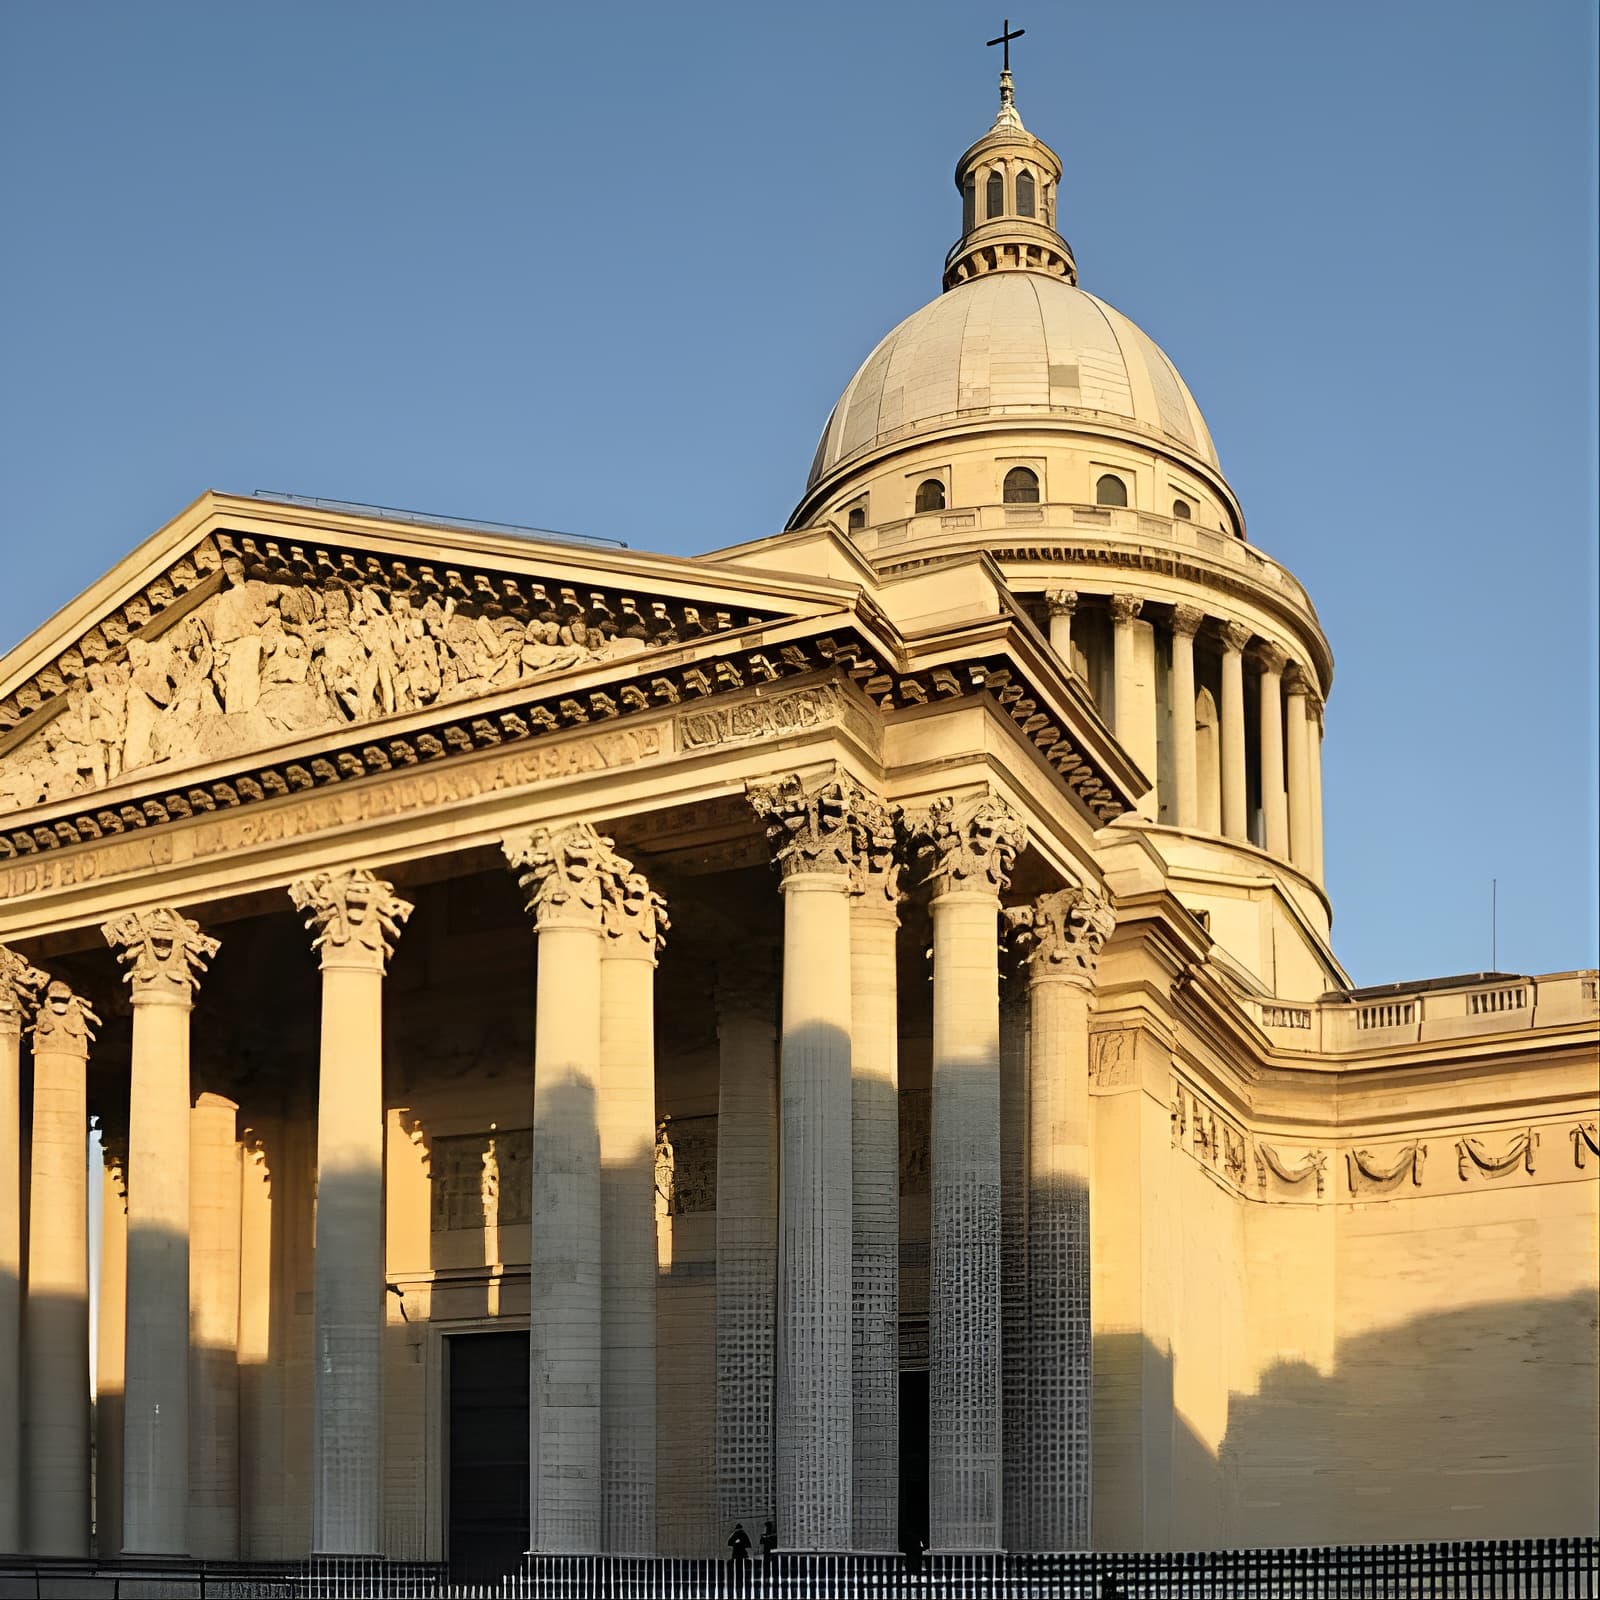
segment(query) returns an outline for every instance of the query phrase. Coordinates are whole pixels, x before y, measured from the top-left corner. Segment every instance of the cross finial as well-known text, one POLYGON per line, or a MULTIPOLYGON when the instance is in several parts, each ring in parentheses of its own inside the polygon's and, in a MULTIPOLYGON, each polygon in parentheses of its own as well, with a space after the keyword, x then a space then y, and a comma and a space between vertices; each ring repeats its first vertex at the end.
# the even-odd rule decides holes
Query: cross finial
POLYGON ((1025 33, 1025 29, 1010 30, 1009 19, 1003 19, 1003 34, 986 42, 991 47, 998 44, 1003 46, 1003 71, 1009 74, 1009 45, 1011 40, 1022 37, 1025 33))

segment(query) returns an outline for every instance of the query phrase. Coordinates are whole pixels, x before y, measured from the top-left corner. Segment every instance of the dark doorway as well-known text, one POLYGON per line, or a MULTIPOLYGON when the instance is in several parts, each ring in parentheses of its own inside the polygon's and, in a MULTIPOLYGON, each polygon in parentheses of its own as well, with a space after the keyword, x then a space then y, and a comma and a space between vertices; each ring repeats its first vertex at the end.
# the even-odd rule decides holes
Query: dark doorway
POLYGON ((915 1551, 926 1545, 929 1525, 929 1380, 927 1371, 902 1370, 899 1375, 899 1474, 900 1542, 902 1550, 915 1551))
POLYGON ((451 1576, 457 1582, 486 1583, 519 1566, 529 1544, 529 1340, 526 1331, 453 1335, 447 1341, 449 1410, 448 1551, 451 1576))

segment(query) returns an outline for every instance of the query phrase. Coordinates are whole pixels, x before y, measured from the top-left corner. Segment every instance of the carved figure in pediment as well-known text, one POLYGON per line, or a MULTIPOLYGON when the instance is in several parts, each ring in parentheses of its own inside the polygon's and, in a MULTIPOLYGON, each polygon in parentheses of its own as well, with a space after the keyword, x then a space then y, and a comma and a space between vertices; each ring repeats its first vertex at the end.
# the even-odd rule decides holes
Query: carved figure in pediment
POLYGON ((123 735, 126 719, 129 678, 126 664, 118 662, 94 662, 88 666, 86 674, 86 713, 90 738, 99 748, 107 782, 114 782, 121 772, 123 735))
POLYGON ((243 563, 236 555, 225 555, 222 564, 226 584, 216 600, 212 615, 213 668, 223 710, 231 716, 254 710, 260 697, 263 633, 272 609, 269 602, 272 592, 268 584, 246 577, 243 563))
POLYGON ((166 752, 162 714, 173 704, 175 663, 171 644, 161 640, 153 641, 129 640, 127 651, 130 673, 122 761, 123 769, 137 769, 165 758, 166 752))
POLYGON ((324 701, 312 676, 310 647, 300 633, 287 631, 280 613, 273 609, 262 633, 258 712, 260 719, 271 731, 294 732, 315 724, 321 717, 324 701))

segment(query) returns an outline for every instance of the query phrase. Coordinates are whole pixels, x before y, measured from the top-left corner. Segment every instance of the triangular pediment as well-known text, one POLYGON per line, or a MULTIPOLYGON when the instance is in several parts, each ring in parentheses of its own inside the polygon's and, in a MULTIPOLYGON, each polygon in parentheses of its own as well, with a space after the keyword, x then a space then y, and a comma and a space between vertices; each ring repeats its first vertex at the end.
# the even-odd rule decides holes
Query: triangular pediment
POLYGON ((528 539, 208 494, 0 662, 0 812, 21 811, 272 752, 320 735, 359 735, 430 713, 465 715, 473 705, 551 685, 637 671, 649 658, 681 657, 728 635, 846 609, 859 591, 847 583, 757 572, 724 564, 528 539))

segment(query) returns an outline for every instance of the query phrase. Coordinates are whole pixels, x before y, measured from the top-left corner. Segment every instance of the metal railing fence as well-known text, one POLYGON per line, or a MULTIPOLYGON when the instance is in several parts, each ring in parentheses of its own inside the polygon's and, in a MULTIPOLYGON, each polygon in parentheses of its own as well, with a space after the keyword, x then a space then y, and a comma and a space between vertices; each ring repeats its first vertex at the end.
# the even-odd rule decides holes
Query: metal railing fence
POLYGON ((1363 1546, 1296 1547, 1190 1552, 940 1555, 913 1561, 887 1554, 780 1555, 766 1562, 656 1557, 528 1556, 511 1572, 475 1577, 434 1563, 324 1558, 299 1562, 75 1561, 0 1557, 0 1600, 432 1600, 1548 1600, 1600 1600, 1600 1539, 1572 1538, 1363 1546))

